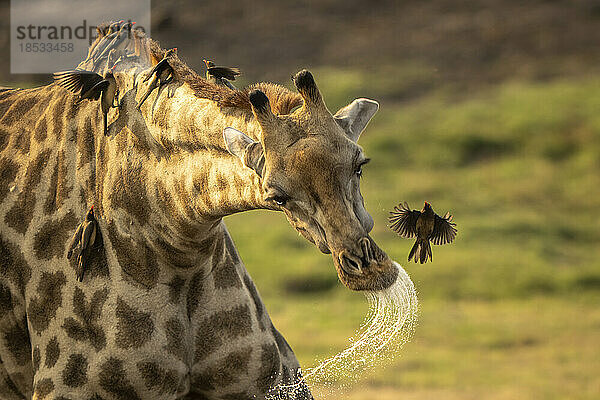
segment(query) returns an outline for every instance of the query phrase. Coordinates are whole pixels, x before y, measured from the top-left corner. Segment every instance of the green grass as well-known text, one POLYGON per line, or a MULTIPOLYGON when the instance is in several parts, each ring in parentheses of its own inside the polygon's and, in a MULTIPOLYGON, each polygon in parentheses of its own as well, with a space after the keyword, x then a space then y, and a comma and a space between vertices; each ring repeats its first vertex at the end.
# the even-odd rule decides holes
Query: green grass
MULTIPOLYGON (((510 399, 514 398, 593 399, 600 391, 600 245, 600 79, 592 78, 541 83, 507 83, 471 94, 453 95, 443 89, 409 103, 397 101, 413 80, 429 80, 408 68, 409 78, 396 85, 385 73, 379 78, 348 71, 321 70, 314 73, 332 111, 361 95, 377 98, 377 87, 387 99, 359 142, 373 160, 364 171, 362 190, 367 207, 376 222, 372 236, 387 253, 404 265, 418 288, 421 304, 420 321, 413 340, 393 363, 365 373, 359 381, 341 393, 326 398, 381 399, 411 398, 510 399), (404 263, 412 241, 399 239, 386 227, 387 212, 402 199, 417 208, 427 199, 439 213, 451 210, 460 230, 455 244, 433 248, 435 262, 422 266, 404 263)), ((367 311, 363 295, 348 291, 337 282, 332 260, 296 234, 280 213, 252 212, 226 218, 237 246, 266 303, 275 324, 289 340, 305 368, 343 348, 367 311), (257 239, 256 226, 264 227, 257 239)))

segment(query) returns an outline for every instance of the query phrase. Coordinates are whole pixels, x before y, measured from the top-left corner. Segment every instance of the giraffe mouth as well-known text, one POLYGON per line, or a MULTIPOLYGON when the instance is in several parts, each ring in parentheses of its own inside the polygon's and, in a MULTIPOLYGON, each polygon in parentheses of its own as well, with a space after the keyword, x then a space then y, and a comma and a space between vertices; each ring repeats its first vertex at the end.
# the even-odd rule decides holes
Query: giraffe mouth
POLYGON ((347 248, 337 251, 332 252, 335 267, 340 281, 347 287, 352 290, 360 291, 369 290, 381 290, 386 289, 392 285, 397 279, 398 271, 393 262, 375 243, 369 236, 359 239, 357 246, 347 248))

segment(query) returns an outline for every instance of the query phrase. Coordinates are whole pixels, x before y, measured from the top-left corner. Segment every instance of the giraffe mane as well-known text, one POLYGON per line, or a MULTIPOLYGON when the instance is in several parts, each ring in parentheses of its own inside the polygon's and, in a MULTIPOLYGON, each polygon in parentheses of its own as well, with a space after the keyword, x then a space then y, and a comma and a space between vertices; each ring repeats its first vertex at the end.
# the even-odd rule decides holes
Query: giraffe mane
MULTIPOLYGON (((196 97, 214 101, 221 107, 228 107, 241 109, 251 114, 251 104, 249 98, 249 93, 256 89, 263 91, 269 100, 273 113, 280 115, 289 114, 293 109, 303 104, 303 100, 299 94, 291 91, 281 85, 265 82, 256 83, 240 90, 231 90, 225 87, 214 84, 208 81, 193 70, 174 53, 170 58, 169 63, 174 71, 175 79, 183 83, 187 83, 196 97)), ((132 36, 126 48, 138 57, 137 63, 142 66, 154 66, 162 59, 166 51, 154 40, 146 36, 141 29, 131 29, 132 36)), ((100 68, 92 57, 94 49, 98 46, 107 45, 112 39, 108 37, 108 30, 109 22, 98 25, 96 39, 90 46, 87 59, 79 64, 78 68, 95 71, 100 68)))

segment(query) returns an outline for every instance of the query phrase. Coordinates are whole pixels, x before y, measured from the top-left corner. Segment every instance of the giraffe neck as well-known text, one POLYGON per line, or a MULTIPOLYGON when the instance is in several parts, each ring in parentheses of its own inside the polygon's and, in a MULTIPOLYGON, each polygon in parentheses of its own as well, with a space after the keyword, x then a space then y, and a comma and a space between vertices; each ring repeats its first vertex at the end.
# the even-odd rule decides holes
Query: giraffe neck
POLYGON ((171 100, 163 93, 152 93, 139 113, 135 111, 136 95, 124 96, 121 109, 109 116, 109 123, 116 118, 114 125, 123 128, 119 131, 111 129, 111 137, 100 137, 97 178, 101 187, 99 198, 102 215, 117 226, 121 232, 144 237, 147 242, 157 241, 164 243, 164 247, 189 258, 202 254, 200 244, 209 240, 222 230, 220 223, 222 217, 242 211, 270 207, 265 203, 260 177, 236 157, 227 152, 222 135, 223 128, 231 126, 249 133, 256 138, 260 129, 256 121, 241 110, 220 110, 213 101, 195 98, 186 87, 179 87, 171 100))

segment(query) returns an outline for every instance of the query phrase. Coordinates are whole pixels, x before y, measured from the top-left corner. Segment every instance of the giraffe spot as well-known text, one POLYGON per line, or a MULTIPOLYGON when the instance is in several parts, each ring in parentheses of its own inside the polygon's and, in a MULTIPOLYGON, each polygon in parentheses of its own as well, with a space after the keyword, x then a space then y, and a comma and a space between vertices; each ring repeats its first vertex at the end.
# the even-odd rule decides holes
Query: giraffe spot
POLYGON ((36 346, 33 351, 32 358, 33 367, 34 373, 37 373, 39 369, 41 358, 40 350, 38 346, 36 346))
POLYGON ((200 194, 201 198, 205 203, 209 203, 209 183, 208 172, 201 169, 194 174, 192 180, 193 186, 196 191, 200 194))
POLYGON ((20 129, 15 135, 14 146, 19 152, 25 155, 29 153, 30 149, 30 132, 24 129, 20 129))
MULTIPOLYGON (((63 108, 64 110, 64 120, 68 121, 75 120, 77 116, 79 110, 78 106, 78 102, 75 98, 74 96, 70 96, 66 98, 65 99, 65 103, 63 108)), ((89 106, 93 107, 93 103, 89 103, 91 104, 89 106)))
POLYGON ((192 276, 189 285, 188 289, 186 306, 188 317, 190 321, 198 306, 198 305, 204 294, 204 273, 198 272, 192 276))
POLYGON ((53 368, 56 363, 60 355, 60 349, 58 341, 56 336, 55 336, 47 343, 45 353, 45 364, 46 368, 53 368))
POLYGON ((229 246, 226 245, 228 237, 226 234, 216 243, 212 259, 213 264, 212 269, 212 273, 215 289, 224 289, 232 287, 240 288, 242 287, 242 283, 236 267, 238 265, 234 262, 234 258, 229 254, 229 246))
POLYGON ((288 343, 278 330, 272 325, 271 326, 271 330, 276 342, 280 353, 286 357, 293 353, 292 349, 288 343))
POLYGON ((0 202, 2 202, 6 197, 13 183, 18 171, 18 165, 14 162, 6 158, 2 158, 4 159, 0 159, 0 202))
POLYGON ((75 387, 79 387, 87 383, 87 376, 88 362, 86 358, 81 354, 71 354, 62 373, 63 382, 66 386, 74 388, 75 387))
POLYGON ((100 323, 100 319, 103 306, 108 296, 108 289, 106 288, 96 291, 92 296, 88 304, 86 300, 84 292, 77 286, 74 291, 73 302, 73 313, 79 320, 72 317, 68 317, 64 320, 63 327, 68 336, 78 341, 87 341, 93 346, 96 351, 102 350, 106 345, 106 335, 100 323))
POLYGON ((145 242, 139 243, 118 234, 116 227, 112 221, 108 226, 108 235, 120 266, 124 274, 124 278, 128 280, 132 280, 148 289, 151 289, 156 286, 159 272, 155 253, 149 247, 145 242))
POLYGON ((255 306, 256 316, 261 331, 266 331, 266 326, 264 318, 264 312, 265 314, 264 306, 261 300, 258 292, 256 288, 249 275, 245 273, 244 278, 244 284, 250 294, 252 299, 255 306))
MULTIPOLYGON (((25 381, 24 377, 19 373, 13 374, 9 376, 5 376, 4 379, 0 380, 0 393, 12 393, 14 396, 14 398, 22 399, 23 395, 17 386, 17 382, 25 381), (19 377, 14 376, 18 375, 19 377)), ((29 387, 29 383, 25 385, 20 387, 29 387)))
POLYGON ((23 294, 25 288, 31 277, 31 269, 25 259, 23 254, 20 249, 0 236, 0 264, 2 267, 0 271, 0 276, 9 280, 17 287, 20 294, 23 294))
POLYGON ((155 362, 138 362, 137 367, 143 379, 147 389, 153 392, 157 391, 161 394, 173 394, 177 392, 179 381, 176 371, 168 370, 161 367, 155 362))
POLYGON ((222 262, 224 255, 225 247, 224 236, 222 235, 218 235, 217 237, 213 239, 214 241, 214 246, 212 250, 212 254, 213 266, 221 262, 222 262))
POLYGON ((216 177, 216 181, 214 186, 210 189, 212 193, 218 192, 219 193, 224 192, 227 188, 228 190, 228 183, 223 173, 218 173, 216 177))
POLYGON ((281 358, 277 347, 274 343, 266 345, 263 345, 261 351, 260 365, 258 375, 256 382, 258 387, 263 393, 267 393, 273 386, 280 373, 281 363, 281 358))
POLYGON ((231 259, 227 256, 224 262, 214 268, 213 269, 213 275, 214 285, 216 289, 224 289, 233 287, 240 288, 242 287, 242 283, 238 273, 235 265, 230 261, 231 259))
POLYGON ((65 127, 63 124, 63 111, 66 106, 67 98, 68 95, 65 95, 65 93, 57 93, 51 98, 55 100, 50 104, 52 110, 51 111, 52 121, 53 135, 58 139, 63 131, 65 127))
POLYGON ((44 206, 44 213, 49 214, 57 209, 56 204, 56 199, 58 180, 58 166, 53 169, 52 174, 50 178, 49 189, 49 193, 44 206))
POLYGON ((248 372, 248 366, 252 352, 252 347, 246 347, 239 350, 235 351, 207 367, 201 372, 192 377, 194 387, 204 391, 209 390, 213 390, 217 388, 221 389, 239 381, 239 376, 248 372))
POLYGON ((142 225, 147 224, 150 214, 149 200, 146 191, 146 173, 142 166, 141 162, 121 168, 118 172, 109 197, 113 207, 122 209, 132 216, 142 225))
MULTIPOLYGON (((192 239, 197 237, 201 230, 200 225, 187 220, 191 217, 186 213, 186 209, 181 210, 176 203, 174 198, 161 181, 156 182, 156 199, 160 202, 159 208, 162 210, 164 215, 171 219, 178 233, 184 237, 192 239)), ((203 254, 199 249, 199 253, 203 254)))
POLYGON ((45 140, 47 136, 48 127, 47 126, 46 117, 44 116, 36 125, 34 129, 34 135, 35 139, 39 142, 41 142, 45 140))
POLYGON ((12 295, 9 287, 4 285, 0 283, 0 318, 9 312, 11 312, 13 308, 12 301, 12 295))
POLYGON ((159 237, 156 237, 153 242, 156 247, 157 252, 160 257, 166 262, 176 268, 187 269, 194 267, 196 264, 196 260, 191 256, 184 251, 172 245, 166 241, 159 237))
POLYGON ((164 327, 165 329, 167 339, 166 350, 171 354, 183 361, 185 361, 185 344, 183 339, 184 332, 184 328, 182 324, 179 320, 175 318, 171 318, 166 322, 164 327))
POLYGON ((42 272, 38 285, 37 290, 38 295, 30 300, 27 313, 33 330, 38 334, 47 329, 50 323, 55 317, 57 309, 62 305, 62 289, 66 282, 65 274, 61 271, 54 272, 56 273, 42 272))
POLYGON ((112 357, 101 365, 99 374, 98 375, 100 386, 107 392, 113 395, 116 399, 123 400, 140 400, 140 398, 127 378, 122 361, 112 357))
POLYGON ((117 325, 116 342, 119 347, 124 348, 138 348, 148 341, 149 341, 154 330, 154 324, 149 313, 141 312, 134 309, 119 297, 117 299, 116 315, 118 319, 117 325))
POLYGON ((73 227, 77 227, 78 221, 73 211, 69 211, 64 217, 58 220, 50 220, 43 225, 35 235, 34 239, 33 248, 37 258, 42 259, 49 260, 55 257, 63 257, 67 240, 68 240, 73 227))
POLYGON ((0 122, 1 122, 8 126, 12 126, 19 121, 21 121, 26 114, 37 104, 38 100, 37 96, 34 94, 20 94, 17 100, 13 101, 10 107, 0 118, 0 122))
POLYGON ((180 276, 176 275, 168 284, 169 288, 169 298, 171 303, 176 304, 178 303, 181 296, 181 292, 185 283, 185 279, 180 276))
POLYGON ((31 361, 31 355, 32 353, 30 339, 28 331, 17 324, 4 329, 3 335, 4 345, 16 363, 21 366, 25 365, 31 361))
POLYGON ((9 141, 9 135, 8 133, 4 128, 0 128, 0 151, 3 151, 6 147, 9 141))
POLYGON ((231 257, 234 264, 241 264, 241 260, 231 237, 228 232, 225 232, 224 237, 224 239, 227 251, 231 257))
POLYGON ((36 158, 29 163, 26 171, 26 175, 23 189, 14 205, 8 212, 5 217, 5 222, 11 227, 21 234, 25 234, 32 219, 36 200, 37 187, 40 183, 43 170, 47 163, 51 149, 46 149, 39 154, 36 158))
POLYGON ((53 382, 51 378, 45 378, 40 380, 36 383, 33 398, 37 400, 38 399, 43 400, 53 391, 55 387, 53 382))
POLYGON ((82 128, 78 130, 76 135, 77 139, 78 157, 78 168, 80 168, 91 161, 95 158, 95 152, 94 148, 95 142, 95 137, 90 118, 86 118, 82 128))
POLYGON ((69 197, 72 187, 68 181, 68 166, 65 157, 65 153, 62 149, 57 157, 57 162, 52 174, 50 182, 50 192, 46 200, 44 207, 44 211, 49 214, 49 213, 57 211, 63 204, 65 200, 69 197))
POLYGON ((195 362, 203 360, 218 348, 226 341, 230 341, 239 337, 247 336, 252 330, 252 325, 250 312, 248 305, 243 305, 224 311, 220 311, 215 313, 200 323, 196 335, 196 341, 195 362))

